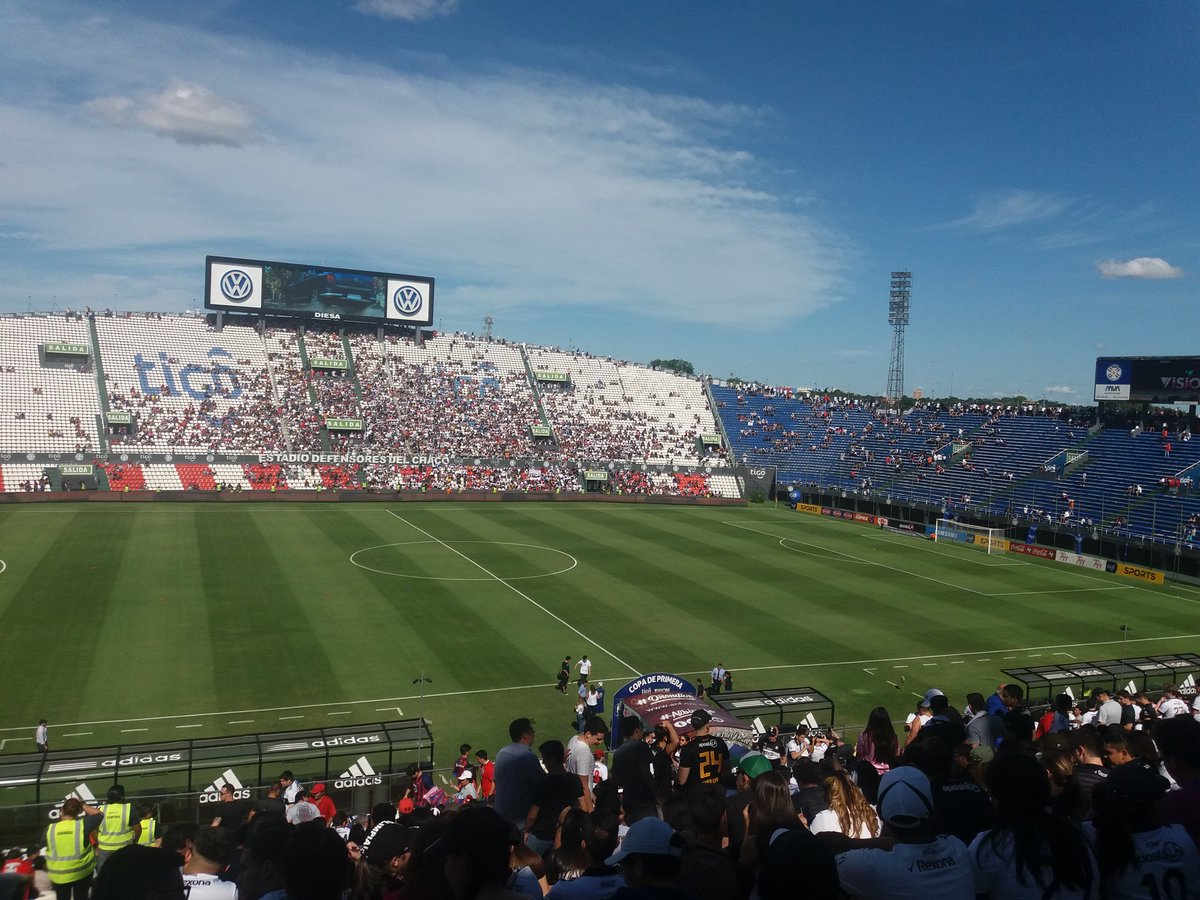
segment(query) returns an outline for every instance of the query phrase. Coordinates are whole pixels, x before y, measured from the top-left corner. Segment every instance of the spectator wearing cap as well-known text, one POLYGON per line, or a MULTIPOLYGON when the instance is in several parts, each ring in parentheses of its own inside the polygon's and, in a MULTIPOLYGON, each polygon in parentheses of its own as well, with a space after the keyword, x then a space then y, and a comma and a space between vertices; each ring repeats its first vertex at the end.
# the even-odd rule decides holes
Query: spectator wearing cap
POLYGON ((474 772, 469 766, 458 775, 454 800, 459 805, 470 803, 479 799, 479 793, 474 778, 474 772))
MULTIPOLYGON (((841 890, 850 896, 880 900, 910 900, 915 897, 935 897, 941 900, 975 900, 974 872, 966 844, 952 835, 937 835, 933 829, 934 806, 929 778, 912 765, 890 769, 881 779, 877 810, 882 824, 882 834, 896 842, 890 849, 864 847, 840 853, 836 858, 841 890)), ((834 839, 844 843, 850 839, 835 834, 834 839)))
POLYGON ((1160 720, 1155 726, 1154 737, 1167 773, 1179 785, 1179 790, 1169 792, 1163 803, 1163 817, 1166 822, 1183 825, 1196 843, 1200 847, 1200 723, 1186 715, 1160 720))
POLYGON ((611 775, 620 793, 625 825, 629 825, 648 816, 657 816, 659 804, 663 798, 659 797, 653 771, 654 753, 644 740, 644 725, 637 716, 623 716, 620 723, 622 742, 613 755, 611 775))
POLYGON ((363 842, 355 872, 355 891, 353 895, 365 897, 386 896, 403 888, 405 872, 411 859, 412 851, 419 833, 418 829, 401 825, 392 821, 384 820, 375 826, 363 842))
POLYGON ((680 788, 686 789, 701 784, 718 784, 725 786, 731 782, 731 755, 727 744, 720 736, 710 733, 709 725, 713 719, 708 709, 700 708, 692 713, 690 720, 693 730, 692 738, 683 748, 680 754, 677 781, 680 788))
POLYGON ((566 770, 580 779, 583 790, 579 807, 586 812, 591 812, 594 807, 594 797, 592 787, 592 777, 595 767, 593 749, 605 740, 608 730, 602 719, 597 716, 593 716, 585 720, 582 733, 572 736, 567 746, 566 770))
POLYGON ((655 818, 647 818, 639 821, 628 829, 616 853, 607 858, 606 864, 619 867, 626 884, 613 895, 614 900, 693 900, 693 895, 677 887, 676 880, 681 864, 683 844, 669 824, 655 818))
POLYGON ((495 779, 496 783, 495 810, 507 821, 523 829, 536 788, 546 776, 532 748, 535 733, 532 721, 527 718, 517 718, 510 723, 509 732, 511 743, 498 751, 495 763, 495 779))
POLYGON ((326 787, 324 783, 318 783, 313 786, 311 793, 311 798, 317 807, 322 817, 328 825, 332 824, 333 820, 337 813, 336 805, 326 792, 326 787))
POLYGON ((758 740, 756 748, 761 754, 771 761, 774 766, 781 768, 785 766, 784 759, 786 755, 786 742, 780 735, 778 726, 772 725, 758 740))
POLYGON ((1094 838, 1101 876, 1101 897, 1119 900, 1142 898, 1195 897, 1200 880, 1200 854, 1185 828, 1178 824, 1163 824, 1161 814, 1162 800, 1169 783, 1149 761, 1139 759, 1114 768, 1093 796, 1093 820, 1084 826, 1094 838))

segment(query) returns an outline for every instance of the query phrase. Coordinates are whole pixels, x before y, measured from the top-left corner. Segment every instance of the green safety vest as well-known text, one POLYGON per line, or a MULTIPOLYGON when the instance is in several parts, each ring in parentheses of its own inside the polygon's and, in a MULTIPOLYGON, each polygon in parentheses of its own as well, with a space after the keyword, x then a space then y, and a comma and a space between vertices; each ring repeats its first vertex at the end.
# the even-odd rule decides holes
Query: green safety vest
POLYGON ((84 821, 80 818, 61 820, 48 826, 45 833, 47 872, 53 884, 69 884, 83 879, 91 875, 95 868, 95 854, 84 830, 84 821))
POLYGON ((132 803, 109 803, 104 806, 103 811, 104 816, 97 835, 97 848, 102 851, 114 851, 134 842, 133 823, 132 817, 133 811, 132 803))
POLYGON ((137 843, 143 845, 152 846, 157 838, 157 821, 153 818, 141 819, 141 831, 138 838, 137 843))

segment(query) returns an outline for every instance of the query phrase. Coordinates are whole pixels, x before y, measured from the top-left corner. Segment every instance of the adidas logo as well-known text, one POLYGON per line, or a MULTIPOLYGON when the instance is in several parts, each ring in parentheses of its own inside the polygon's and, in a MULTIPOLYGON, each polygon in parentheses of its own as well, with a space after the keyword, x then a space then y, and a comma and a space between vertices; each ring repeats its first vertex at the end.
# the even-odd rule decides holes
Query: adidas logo
POLYGON ((81 800, 85 804, 90 805, 94 805, 97 799, 93 793, 85 783, 80 783, 75 789, 68 794, 49 811, 49 818, 52 820, 58 820, 61 816, 61 810, 66 800, 73 798, 81 800))
POLYGON ((199 803, 206 803, 221 802, 220 790, 227 786, 233 788, 233 799, 249 799, 250 791, 244 787, 232 769, 227 769, 206 788, 200 794, 199 803))
POLYGON ((804 718, 803 723, 808 726, 810 730, 815 730, 820 727, 814 715, 810 712, 804 718))
POLYGON ((1137 684, 1132 680, 1125 686, 1124 690, 1132 695, 1136 695, 1138 692, 1137 684))
POLYGON ((1195 694, 1197 691, 1196 679, 1194 674, 1190 674, 1179 684, 1180 692, 1184 694, 1195 694))
POLYGON ((382 779, 373 768, 365 756, 362 756, 334 781, 334 788, 348 788, 369 786, 382 784, 382 779))

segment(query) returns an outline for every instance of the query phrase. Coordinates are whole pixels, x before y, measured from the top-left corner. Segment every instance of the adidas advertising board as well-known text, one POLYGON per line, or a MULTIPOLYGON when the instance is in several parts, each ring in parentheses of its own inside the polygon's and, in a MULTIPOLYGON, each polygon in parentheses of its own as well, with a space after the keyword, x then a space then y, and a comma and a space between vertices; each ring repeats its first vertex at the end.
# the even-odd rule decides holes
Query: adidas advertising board
POLYGON ((227 769, 206 788, 202 791, 199 797, 199 803, 208 803, 221 802, 220 790, 227 785, 233 789, 233 798, 239 800, 250 798, 251 792, 243 786, 232 769, 227 769))
POLYGON ((85 783, 80 783, 74 790, 69 793, 49 811, 48 816, 50 820, 55 821, 61 818, 61 811, 63 806, 68 799, 75 798, 81 800, 84 804, 91 805, 95 805, 97 799, 94 794, 85 783))
POLYGON ((334 781, 334 787, 340 789, 363 787, 382 784, 382 778, 378 775, 365 756, 362 756, 334 781))

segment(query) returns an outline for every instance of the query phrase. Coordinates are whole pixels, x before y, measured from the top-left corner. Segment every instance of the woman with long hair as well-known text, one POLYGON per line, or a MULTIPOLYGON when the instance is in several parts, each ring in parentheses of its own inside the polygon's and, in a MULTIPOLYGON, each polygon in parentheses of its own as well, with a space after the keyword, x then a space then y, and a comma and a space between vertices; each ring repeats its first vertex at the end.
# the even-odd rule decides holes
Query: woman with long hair
POLYGON ((997 900, 1092 900, 1099 897, 1100 882, 1095 854, 1085 833, 1064 815, 1051 809, 1051 788, 1046 772, 1036 759, 1023 753, 1012 751, 998 754, 988 767, 985 778, 996 809, 997 827, 979 834, 970 846, 976 873, 976 893, 997 900))
POLYGON ((872 764, 880 776, 890 769, 892 761, 899 755, 899 744, 894 725, 886 708, 879 705, 871 711, 866 727, 859 737, 855 749, 855 756, 872 764))
POLYGON ((862 839, 878 837, 880 830, 879 819, 863 793, 844 770, 836 769, 822 781, 828 808, 816 814, 808 827, 814 834, 825 832, 837 832, 851 838, 862 839))
POLYGON ((745 810, 746 822, 746 837, 741 847, 740 864, 749 868, 756 866, 775 830, 800 827, 802 823, 791 798, 786 775, 776 769, 755 777, 751 784, 751 799, 745 810))

